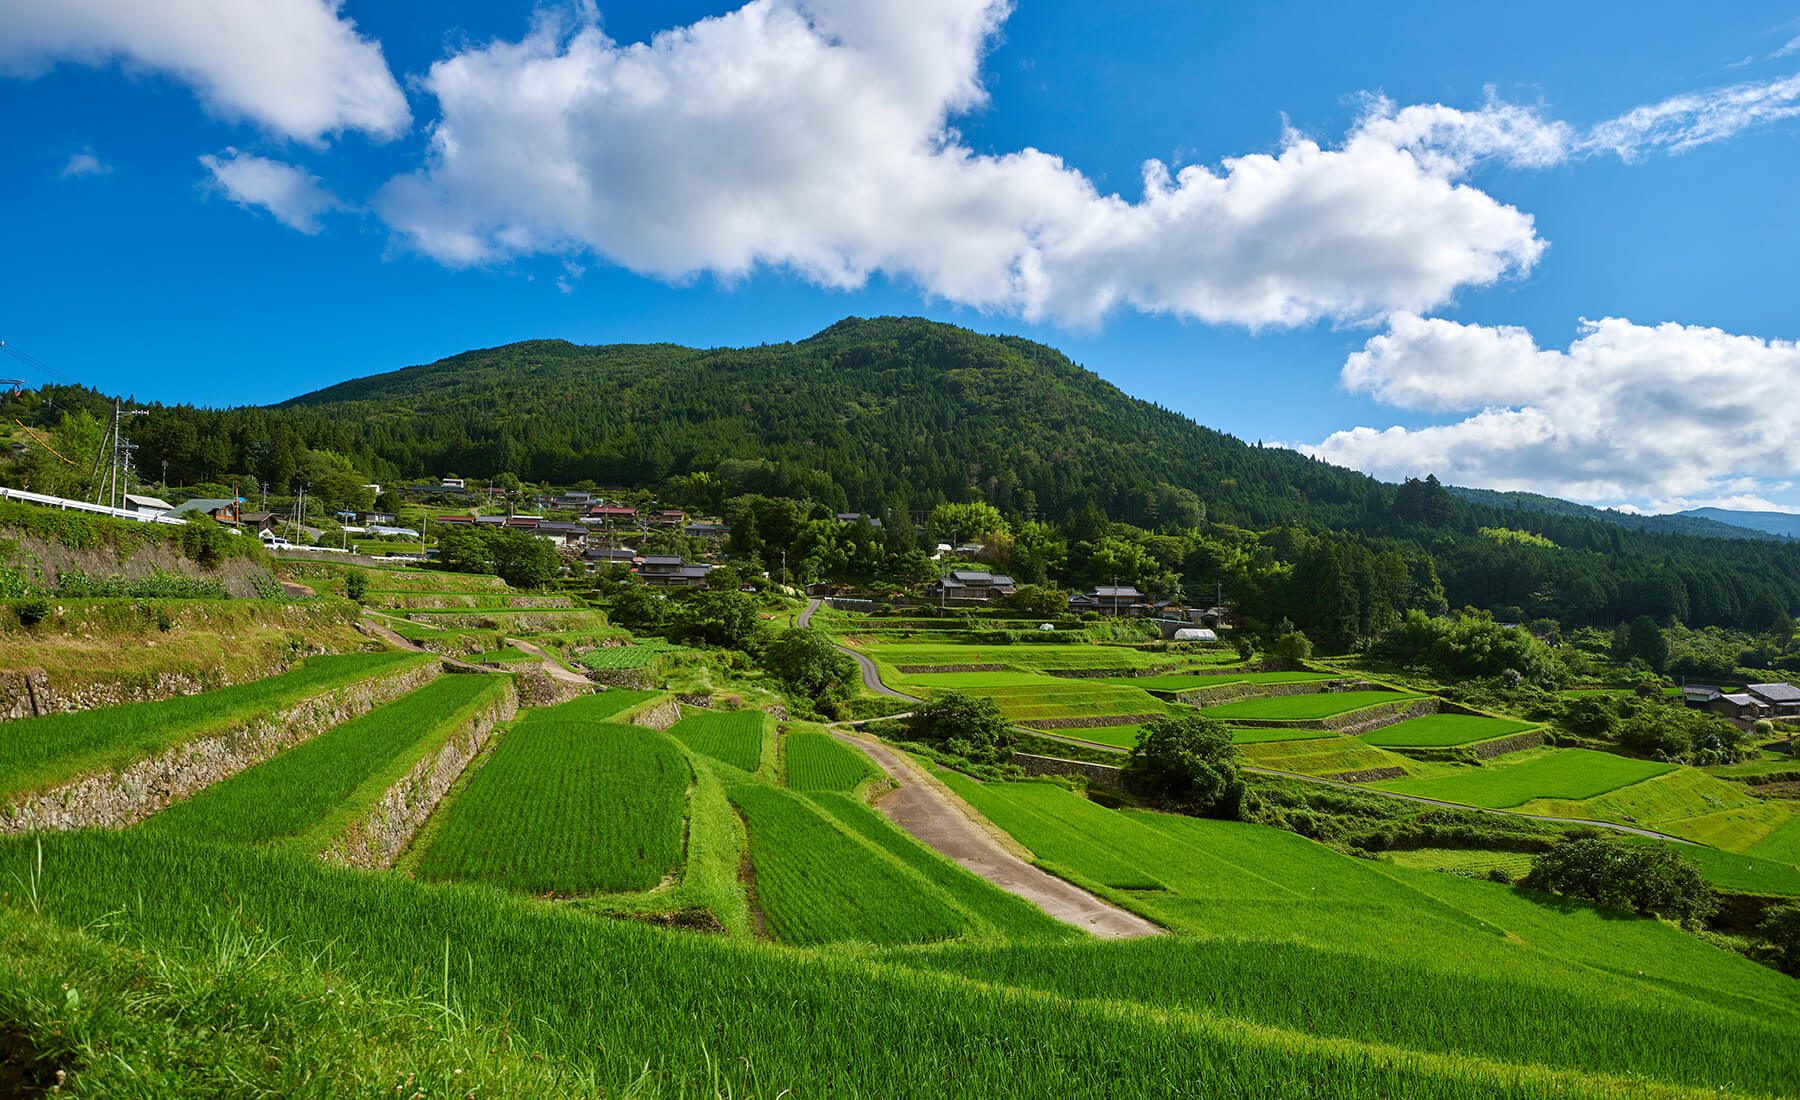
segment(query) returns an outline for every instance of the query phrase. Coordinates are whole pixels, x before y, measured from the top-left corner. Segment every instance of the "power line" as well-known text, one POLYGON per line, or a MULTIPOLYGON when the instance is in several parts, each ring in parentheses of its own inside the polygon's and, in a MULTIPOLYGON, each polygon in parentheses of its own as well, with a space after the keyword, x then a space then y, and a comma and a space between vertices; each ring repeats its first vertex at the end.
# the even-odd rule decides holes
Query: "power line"
POLYGON ((0 351, 4 351, 37 372, 65 385, 72 386, 80 385, 76 380, 35 356, 6 341, 0 341, 0 351))

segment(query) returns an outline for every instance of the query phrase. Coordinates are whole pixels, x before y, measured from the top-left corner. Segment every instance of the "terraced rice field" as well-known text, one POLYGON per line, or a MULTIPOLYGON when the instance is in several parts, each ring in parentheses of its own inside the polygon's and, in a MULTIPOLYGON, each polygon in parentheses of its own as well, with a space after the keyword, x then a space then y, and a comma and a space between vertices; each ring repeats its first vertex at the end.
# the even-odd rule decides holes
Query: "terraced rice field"
POLYGON ((1392 748, 1456 747, 1506 736, 1535 728, 1534 723, 1484 716, 1452 714, 1431 714, 1360 734, 1368 744, 1392 748))
POLYGON ((666 693, 654 690, 626 690, 616 688, 579 697, 542 713, 566 720, 605 721, 627 713, 642 705, 665 697, 666 693))
POLYGON ((1237 684, 1279 684, 1315 682, 1345 679, 1344 674, 1331 672, 1245 672, 1226 675, 1171 674, 1131 677, 1109 677, 1097 682, 1133 687, 1141 690, 1184 691, 1237 684))
POLYGON ((1111 716, 1166 713, 1170 705, 1139 690, 1078 680, 1060 681, 1045 677, 1042 683, 966 689, 969 694, 990 697, 1010 720, 1029 726, 1034 720, 1107 717, 1111 716))
POLYGON ((808 792, 845 792, 854 790, 865 781, 881 773, 864 754, 825 733, 795 732, 786 736, 785 743, 787 785, 793 790, 808 792))
POLYGON ((1222 719, 1248 719, 1289 721, 1312 720, 1331 717, 1383 703, 1395 702, 1422 697, 1416 693, 1375 691, 1353 691, 1247 699, 1220 705, 1200 708, 1203 714, 1222 719))
POLYGON ((695 713, 682 719, 665 732, 693 751, 722 761, 746 772, 756 772, 761 762, 767 717, 760 709, 695 713))
POLYGON ((1670 848, 1686 859, 1699 865, 1702 875, 1710 882, 1725 889, 1754 894, 1782 896, 1800 896, 1800 867, 1789 861, 1781 861, 1759 852, 1735 853, 1698 845, 1684 845, 1647 838, 1627 836, 1623 838, 1626 842, 1670 848))
POLYGON ((1487 765, 1436 778, 1383 781, 1373 785, 1384 789, 1470 805, 1493 808, 1517 808, 1535 799, 1587 800, 1676 770, 1676 765, 1637 760, 1584 749, 1557 749, 1506 757, 1487 765))
POLYGON ((1404 758, 1364 743, 1350 735, 1329 735, 1307 739, 1240 743, 1239 750, 1245 762, 1254 766, 1306 775, 1320 776, 1390 767, 1408 768, 1410 763, 1404 758))
POLYGON ((1800 814, 1791 814, 1788 818, 1750 848, 1750 854, 1793 864, 1800 864, 1800 814))
POLYGON ((1308 741, 1321 739, 1322 731, 1308 728, 1276 727, 1233 728, 1233 741, 1239 745, 1290 741, 1308 741))
POLYGON ((434 659, 420 654, 389 652, 315 657, 288 673, 219 690, 161 700, 11 721, 0 725, 0 795, 15 794, 107 768, 122 767, 177 744, 207 735, 291 704, 364 680, 428 663, 434 659))
POLYGON ((648 890, 680 866, 683 813, 692 776, 685 755, 671 739, 656 731, 571 717, 560 707, 533 713, 507 732, 449 809, 418 864, 417 876, 424 880, 481 882, 533 894, 575 895, 648 890))
POLYGON ((1560 816, 1593 818, 1653 826, 1662 831, 1719 847, 1742 851, 1775 825, 1771 818, 1780 808, 1760 801, 1741 788, 1694 769, 1678 768, 1583 801, 1543 797, 1524 804, 1525 811, 1560 816))
POLYGON ((593 670, 635 670, 650 667, 665 653, 682 648, 668 643, 602 647, 579 655, 573 659, 577 663, 593 670))
POLYGON ((253 844, 289 841, 303 848, 309 840, 320 846, 332 835, 331 820, 340 816, 346 824, 357 809, 366 808, 423 757, 437 750, 464 721, 505 693, 509 681, 503 676, 453 675, 441 677, 407 695, 273 757, 152 816, 141 827, 147 831, 215 842, 253 844))
POLYGON ((1183 658, 1122 647, 1082 644, 1019 643, 1005 646, 979 645, 877 645, 865 647, 864 651, 880 663, 891 666, 1002 664, 1022 670, 1134 668, 1175 667, 1183 658))
POLYGON ((907 868, 848 833, 805 798, 780 789, 757 784, 742 784, 727 791, 742 812, 748 831, 756 897, 771 932, 785 942, 803 945, 858 939, 876 943, 924 943, 961 936, 972 927, 966 917, 931 892, 907 868))

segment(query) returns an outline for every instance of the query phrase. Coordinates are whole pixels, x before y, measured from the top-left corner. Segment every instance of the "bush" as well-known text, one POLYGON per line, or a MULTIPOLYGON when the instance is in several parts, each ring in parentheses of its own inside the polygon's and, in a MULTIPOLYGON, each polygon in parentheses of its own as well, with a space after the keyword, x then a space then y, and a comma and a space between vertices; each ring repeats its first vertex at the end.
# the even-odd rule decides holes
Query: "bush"
POLYGON ((1230 729, 1216 719, 1196 714, 1163 717, 1145 725, 1122 772, 1127 791, 1168 807, 1200 815, 1236 819, 1243 813, 1244 787, 1237 765, 1237 752, 1230 729))
POLYGON ((1311 657, 1313 649, 1312 644, 1303 632, 1296 630, 1279 636, 1270 650, 1272 655, 1278 658, 1296 661, 1303 661, 1311 657))
POLYGON ((1800 903, 1791 903, 1770 909, 1758 929, 1774 950, 1776 964, 1783 972, 1800 977, 1800 903))
POLYGON ((920 741, 937 746, 940 750, 975 763, 1000 764, 1009 760, 1018 736, 992 699, 954 691, 943 691, 916 709, 906 721, 911 736, 920 741))
POLYGON ((368 586, 368 576, 359 570, 354 570, 346 574, 345 583, 346 597, 354 601, 361 602, 365 597, 368 586))
POLYGON ((836 649, 825 632, 808 627, 791 630, 775 638, 763 650, 760 663, 791 691, 817 701, 842 699, 851 694, 859 682, 858 667, 854 660, 836 649))
POLYGON ((21 623, 29 627, 37 625, 52 614, 53 606, 46 597, 40 595, 15 601, 13 605, 14 611, 21 623))
POLYGON ((1585 899, 1607 906, 1678 920, 1685 927, 1695 927, 1716 911, 1718 907, 1696 865, 1667 848, 1628 844, 1602 839, 1574 839, 1561 844, 1536 858, 1521 884, 1532 889, 1585 899))

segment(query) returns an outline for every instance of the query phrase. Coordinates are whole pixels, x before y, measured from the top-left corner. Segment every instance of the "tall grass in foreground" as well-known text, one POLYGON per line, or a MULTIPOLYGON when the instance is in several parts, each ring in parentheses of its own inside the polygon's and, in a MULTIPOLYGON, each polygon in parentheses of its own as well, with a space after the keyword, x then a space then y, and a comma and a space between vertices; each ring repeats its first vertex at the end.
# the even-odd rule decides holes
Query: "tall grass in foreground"
MULTIPOLYGON (((1566 1019, 1587 1041, 1564 1046, 1574 1064, 1560 1069, 1463 1050, 1447 1053, 1406 1048, 1438 1027, 1442 1012, 1484 1011, 1476 1000, 1384 1008, 1404 1029, 1373 1043, 1234 1017, 1227 1007, 1145 1003, 1129 989, 1107 995, 1113 979, 1152 980, 1141 945, 1093 942, 1040 948, 1046 971, 1095 974, 1093 995, 1072 999, 1025 978, 998 982, 974 962, 966 975, 929 966, 931 949, 795 951, 604 920, 475 887, 429 885, 328 867, 301 857, 122 833, 46 835, 42 908, 63 927, 90 925, 94 935, 127 945, 153 966, 162 958, 211 949, 228 921, 277 943, 301 980, 348 981, 371 995, 449 1004, 459 1024, 486 1029, 615 1091, 644 1079, 671 1095, 796 1096, 1318 1097, 1351 1100, 1497 1100, 1770 1095, 1800 1088, 1789 1041, 1771 1042, 1757 1015, 1793 1033, 1791 1005, 1692 1006, 1690 1019, 1744 1023, 1744 1041, 1717 1043, 1671 1026, 1652 1039, 1609 1027, 1605 1014, 1578 1020, 1583 969, 1569 975, 1566 1019), (1703 1084, 1677 1088, 1663 1072, 1703 1084), (1648 1040, 1666 1049, 1666 1058, 1639 1045, 1648 1040)), ((1760 969, 1689 941, 1646 957, 1645 1002, 1672 1002, 1671 970, 1714 991, 1741 985, 1760 969)), ((1234 990, 1293 979, 1290 955, 1249 952, 1226 984, 1234 990)), ((1348 990, 1377 987, 1403 994, 1412 980, 1403 959, 1340 971, 1348 990)), ((29 872, 33 838, 0 840, 0 883, 29 872)), ((1505 1032, 1516 1020, 1486 1015, 1463 1026, 1505 1032)), ((183 1024, 203 1033, 205 1016, 183 1024)), ((0 983, 19 981, 7 966, 0 983)))
POLYGON ((108 767, 123 766, 172 745, 222 729, 305 698, 437 658, 412 653, 386 652, 314 657, 288 673, 199 694, 0 723, 0 795, 16 793, 108 767))
POLYGON ((532 717, 509 730, 454 803, 417 864, 417 875, 422 879, 483 882, 520 891, 566 895, 647 890, 680 864, 682 817, 691 776, 687 760, 678 747, 658 731, 595 722, 532 717))
POLYGON ((237 843, 263 843, 305 835, 373 775, 394 772, 391 783, 427 753, 435 751, 457 727, 509 688, 505 677, 470 675, 442 676, 415 691, 269 759, 149 818, 142 827, 153 832, 177 832, 195 839, 237 843))

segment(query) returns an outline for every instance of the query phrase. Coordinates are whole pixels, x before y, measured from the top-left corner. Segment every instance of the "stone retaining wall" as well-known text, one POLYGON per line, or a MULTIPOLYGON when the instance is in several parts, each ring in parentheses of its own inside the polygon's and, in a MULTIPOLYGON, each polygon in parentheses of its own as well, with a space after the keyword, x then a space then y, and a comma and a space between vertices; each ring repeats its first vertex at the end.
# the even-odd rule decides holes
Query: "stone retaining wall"
POLYGON ((394 862, 468 764, 485 745, 496 726, 517 716, 519 694, 509 682, 503 694, 452 731, 438 750, 423 757, 406 775, 388 789, 371 811, 342 830, 319 855, 322 860, 373 870, 387 870, 394 862))
POLYGON ((521 706, 538 707, 556 705, 592 692, 590 686, 552 677, 540 669, 513 674, 521 706))
POLYGON ((1477 743, 1469 748, 1474 758, 1483 760, 1539 747, 1544 744, 1545 738, 1542 730, 1532 730, 1489 741, 1477 743))
POLYGON ((1133 725, 1137 725, 1165 717, 1162 713, 1147 714, 1043 719, 1022 719, 1015 724, 1028 728, 1045 729, 1081 729, 1133 725))
POLYGON ((273 712, 248 718, 235 727, 172 746, 121 771, 84 775, 0 809, 0 835, 39 830, 66 830, 91 827, 123 828, 278 753, 411 692, 443 673, 441 664, 430 662, 327 691, 273 712))
POLYGON ((1010 670, 1010 666, 1002 664, 963 664, 961 665, 908 665, 896 666, 896 672, 905 675, 955 673, 978 672, 1001 672, 1010 670))
POLYGON ((1118 767, 1015 752, 1010 762, 1018 766, 1029 776, 1060 775, 1087 777, 1089 785, 1114 790, 1122 790, 1122 769, 1118 767))
POLYGON ((648 690, 654 686, 654 679, 648 669, 589 669, 584 666, 581 671, 593 682, 607 686, 637 690, 648 690))
POLYGON ((710 692, 700 692, 696 693, 681 693, 676 695, 676 700, 681 706, 707 709, 712 709, 714 705, 713 697, 710 692))
POLYGON ((1375 768, 1327 774, 1320 778, 1349 783, 1366 783, 1389 779, 1404 778, 1407 774, 1403 768, 1395 766, 1375 768))
POLYGON ((1384 690, 1381 685, 1359 680, 1344 680, 1334 681, 1315 680, 1284 683, 1237 683, 1208 688, 1186 689, 1171 692, 1150 689, 1150 694, 1194 706, 1213 706, 1248 698, 1276 697, 1326 693, 1336 691, 1384 690))
POLYGON ((671 698, 640 709, 630 715, 626 722, 630 724, 658 730, 665 730, 681 719, 680 705, 676 700, 671 698))
POLYGON ((164 673, 135 681, 110 681, 59 687, 51 685, 43 669, 30 669, 0 673, 0 719, 11 720, 191 695, 262 679, 288 671, 300 663, 298 658, 259 665, 217 669, 216 674, 164 673))

